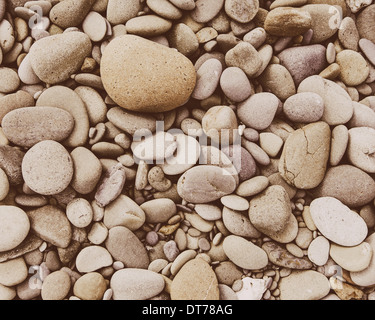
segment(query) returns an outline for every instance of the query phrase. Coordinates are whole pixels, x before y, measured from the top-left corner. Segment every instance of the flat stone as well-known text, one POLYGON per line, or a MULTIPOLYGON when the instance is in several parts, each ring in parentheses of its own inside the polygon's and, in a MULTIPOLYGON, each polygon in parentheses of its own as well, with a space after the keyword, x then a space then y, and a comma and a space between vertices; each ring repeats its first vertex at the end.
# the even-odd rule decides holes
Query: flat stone
POLYGON ((52 140, 45 140, 36 144, 28 150, 23 159, 22 164, 22 174, 27 185, 34 191, 40 194, 47 195, 57 194, 65 189, 71 182, 73 174, 73 166, 71 158, 66 149, 59 143, 52 140))
POLYGON ((125 268, 115 272, 112 276, 110 282, 110 287, 113 291, 113 300, 144 300, 149 299, 157 295, 164 289, 165 283, 163 276, 159 274, 152 271, 148 270, 133 268, 125 268))
POLYGON ((63 3, 59 3, 53 6, 49 13, 49 17, 52 23, 56 24, 60 27, 65 29, 69 27, 74 27, 79 25, 84 19, 95 1, 93 0, 86 0, 82 1, 68 0, 63 3))
POLYGON ((59 270, 51 273, 44 279, 41 292, 41 296, 43 300, 63 300, 68 294, 70 290, 71 286, 71 280, 69 274, 63 271, 59 270))
POLYGON ((240 270, 233 262, 229 261, 223 261, 214 270, 217 277, 218 281, 220 284, 224 284, 230 286, 232 286, 234 282, 242 277, 242 273, 240 270))
POLYGON ((347 155, 351 163, 360 169, 366 172, 371 173, 375 173, 375 157, 374 150, 375 146, 374 141, 375 133, 375 129, 367 127, 360 127, 356 128, 351 128, 349 131, 349 140, 347 150, 347 155))
POLYGON ((73 291, 74 295, 83 300, 100 300, 102 299, 107 288, 107 284, 104 277, 100 273, 96 272, 92 272, 85 274, 78 279, 74 284, 73 291))
POLYGON ((363 38, 367 39, 373 42, 375 42, 375 25, 374 21, 375 13, 375 5, 373 4, 368 6, 362 10, 358 13, 356 23, 360 37, 363 38))
POLYGON ((367 78, 369 74, 369 68, 366 61, 361 54, 355 51, 346 49, 342 51, 337 54, 336 59, 337 64, 340 66, 340 79, 348 86, 356 86, 364 82, 367 78))
POLYGON ((258 11, 259 7, 259 1, 257 0, 248 0, 244 1, 238 0, 228 0, 230 1, 225 1, 225 11, 228 16, 236 21, 240 23, 248 23, 254 18, 258 11))
POLYGON ((188 202, 199 203, 207 203, 218 199, 225 195, 232 193, 236 187, 236 182, 233 176, 229 175, 227 171, 217 166, 207 165, 201 165, 192 168, 185 172, 178 180, 177 189, 180 196, 188 202))
POLYGON ((109 0, 107 6, 106 17, 109 22, 114 25, 123 24, 132 18, 136 17, 137 14, 141 8, 139 0, 133 0, 124 2, 117 0, 109 0))
POLYGON ((326 48, 322 45, 317 44, 305 46, 291 47, 284 50, 276 56, 280 59, 280 64, 287 68, 293 78, 294 82, 297 87, 304 79, 310 76, 318 74, 326 67, 326 48))
POLYGON ((237 114, 240 120, 246 125, 257 130, 263 130, 267 128, 271 123, 275 116, 279 106, 281 102, 275 94, 267 92, 263 92, 252 95, 247 99, 239 104, 237 110, 237 114))
POLYGON ((0 93, 10 93, 15 92, 18 88, 20 84, 20 80, 17 73, 13 69, 6 67, 0 67, 0 78, 1 76, 0 85, 0 93))
POLYGON ((18 108, 29 107, 34 105, 35 103, 33 98, 32 95, 27 92, 22 90, 18 90, 18 91, 14 93, 8 94, 0 98, 0 121, 2 121, 3 117, 9 112, 18 108))
POLYGON ((264 27, 267 32, 272 35, 283 37, 291 37, 303 34, 311 28, 313 22, 312 18, 308 12, 299 8, 285 7, 279 7, 272 10, 268 13, 264 22, 264 27))
POLYGON ((345 17, 342 21, 340 25, 340 27, 338 31, 338 37, 340 42, 343 46, 346 49, 355 50, 353 51, 358 51, 359 39, 359 33, 356 26, 355 21, 350 17, 345 17))
POLYGON ((107 249, 115 260, 122 261, 127 268, 134 268, 147 269, 149 262, 149 258, 146 250, 143 244, 132 231, 125 227, 121 226, 115 226, 109 230, 109 232, 105 245, 107 249))
POLYGON ((107 46, 101 60, 101 75, 104 86, 109 95, 116 103, 125 108, 130 110, 148 112, 159 112, 171 110, 187 102, 195 86, 196 79, 194 66, 185 56, 164 46, 136 36, 130 35, 125 35, 116 38, 107 46), (133 60, 128 58, 135 55, 138 57, 136 65, 133 60), (150 74, 150 70, 156 74, 154 78, 150 74), (145 83, 145 79, 155 79, 145 83), (158 80, 161 76, 164 80, 162 82, 158 80), (136 79, 140 83, 138 85, 134 82, 136 79), (132 76, 129 76, 130 69, 132 76))
POLYGON ((246 217, 244 213, 230 209, 224 206, 222 213, 222 219, 225 226, 232 234, 243 237, 248 238, 260 238, 261 234, 253 225, 250 221, 248 217, 246 217))
POLYGON ((197 71, 197 78, 196 85, 192 94, 192 98, 199 100, 203 100, 209 97, 213 94, 217 87, 219 83, 220 78, 222 71, 222 65, 220 61, 216 59, 209 59, 203 63, 197 71))
POLYGON ((296 221, 294 216, 292 215, 291 210, 289 196, 283 187, 278 185, 270 186, 261 193, 257 195, 250 200, 249 216, 250 220, 256 229, 267 235, 273 239, 280 242, 285 243, 292 241, 296 237, 298 229, 296 226, 296 221))
POLYGON ((27 266, 23 257, 20 257, 0 263, 0 284, 9 287, 15 286, 23 282, 27 278, 28 274, 28 270, 27 266))
POLYGON ((367 268, 370 264, 372 258, 373 252, 371 245, 366 242, 362 242, 362 243, 356 246, 350 247, 343 247, 335 244, 331 244, 330 251, 330 255, 333 260, 344 269, 351 272, 357 272, 362 271, 367 268))
POLYGON ((370 40, 363 38, 359 40, 359 47, 369 61, 374 65, 375 65, 375 60, 374 56, 375 52, 375 44, 370 40))
POLYGON ((221 75, 220 80, 220 86, 226 96, 231 100, 235 102, 239 102, 243 101, 249 97, 252 91, 251 85, 249 80, 246 75, 242 69, 235 67, 230 67, 225 69, 221 75))
MULTIPOLYGON (((29 53, 31 66, 33 70, 40 80, 49 84, 56 84, 66 80, 80 68, 85 58, 91 54, 92 45, 89 37, 85 33, 79 32, 68 32, 70 33, 58 34, 41 39, 34 43, 30 49, 29 53)), ((66 2, 71 2, 70 0, 66 2)))
POLYGON ((194 54, 197 50, 199 48, 199 44, 198 39, 196 35, 190 27, 183 23, 179 23, 174 25, 168 33, 168 40, 170 47, 175 48, 181 53, 186 56, 190 56, 194 54))
POLYGON ((332 197, 321 197, 313 200, 310 205, 311 216, 318 230, 321 232, 323 236, 341 246, 354 246, 360 244, 366 237, 368 232, 366 223, 359 214, 351 210, 340 201, 332 197))
POLYGON ((271 241, 263 243, 262 248, 267 254, 268 258, 270 262, 278 266, 283 268, 298 269, 298 270, 309 269, 312 267, 312 263, 308 259, 304 258, 297 257, 289 252, 288 250, 282 247, 276 243, 271 241))
POLYGON ((238 298, 238 300, 261 300, 263 296, 267 289, 267 280, 263 279, 257 279, 249 277, 246 277, 241 280, 242 284, 242 286, 241 290, 237 291, 236 294, 238 298))
POLYGON ((149 14, 150 15, 137 16, 128 20, 125 25, 127 33, 136 35, 142 37, 149 37, 158 36, 163 34, 170 30, 172 26, 172 22, 157 15, 149 14))
POLYGON ((30 229, 30 223, 27 214, 21 209, 17 207, 13 206, 4 206, 0 206, 0 252, 11 250, 21 244, 28 234, 30 229))
POLYGON ((217 278, 214 272, 208 263, 202 259, 198 258, 189 261, 182 267, 173 279, 170 290, 171 300, 219 300, 219 291, 217 278))
POLYGON ((197 1, 196 1, 194 10, 191 13, 191 18, 195 21, 199 23, 206 23, 211 20, 219 13, 222 8, 224 4, 224 0, 199 0, 197 1))
POLYGON ((263 176, 256 176, 248 180, 244 181, 238 186, 236 190, 236 194, 243 197, 248 197, 253 196, 261 192, 268 187, 269 183, 269 179, 267 177, 263 176))
POLYGON ((177 209, 175 203, 171 199, 165 198, 158 198, 160 199, 155 199, 147 201, 141 204, 140 208, 145 212, 146 222, 151 223, 163 223, 168 221, 171 217, 177 213, 177 209))
POLYGON ((219 220, 222 216, 222 212, 219 207, 211 204, 196 204, 194 208, 195 212, 201 216, 204 219, 208 221, 212 221, 219 220))
POLYGON ((326 122, 322 122, 311 123, 292 133, 285 142, 282 154, 280 158, 279 169, 281 176, 290 184, 301 189, 310 189, 318 186, 324 178, 329 155, 330 141, 330 129, 326 122))
POLYGON ((66 216, 65 212, 57 207, 51 205, 47 205, 33 210, 27 211, 27 216, 28 214, 30 220, 31 228, 36 235, 42 239, 58 247, 63 248, 67 248, 71 240, 72 234, 72 228, 70 223, 66 216))
POLYGON ((239 267, 242 268, 251 270, 264 268, 268 263, 268 258, 266 252, 261 248, 249 241, 242 237, 234 235, 230 235, 225 238, 223 244, 223 249, 225 253, 231 261, 239 267))
POLYGON ((30 147, 43 140, 48 140, 61 141, 66 139, 72 131, 74 126, 74 120, 70 113, 62 109, 51 107, 28 107, 26 108, 18 108, 6 114, 1 123, 4 133, 10 141, 17 145, 24 147, 30 147))
POLYGON ((328 169, 322 182, 314 191, 314 197, 333 197, 339 200, 344 204, 350 207, 360 207, 372 201, 374 197, 375 185, 373 178, 365 172, 354 166, 343 164, 328 169))
POLYGON ((141 207, 133 200, 129 197, 122 194, 108 205, 104 208, 104 217, 103 221, 107 228, 111 228, 117 226, 123 226, 133 231, 141 227, 145 221, 145 213, 141 207))
POLYGON ((176 20, 181 18, 182 17, 182 13, 180 9, 175 7, 170 1, 166 0, 147 0, 147 4, 150 9, 157 14, 162 17, 166 19, 176 20))
POLYGON ((279 286, 281 300, 318 300, 324 297, 329 293, 330 289, 330 284, 327 278, 322 274, 316 271, 308 270, 302 271, 293 271, 288 277, 281 278, 279 286))
POLYGON ((346 151, 349 138, 348 129, 346 126, 341 124, 334 127, 331 133, 331 141, 330 160, 330 164, 331 166, 335 166, 339 164, 344 155, 346 151))
POLYGON ((262 65, 262 61, 259 54, 255 48, 248 42, 242 41, 233 48, 228 51, 225 56, 225 61, 228 67, 237 67, 241 69, 245 72, 247 76, 251 78, 258 72, 262 65))
POLYGON ((328 260, 329 256, 330 248, 330 243, 326 238, 322 236, 319 236, 313 240, 310 244, 308 248, 308 257, 311 262, 318 266, 322 266, 326 264, 328 260))
POLYGON ((348 127, 350 128, 355 127, 369 127, 375 129, 375 111, 366 105, 355 101, 353 101, 353 115, 351 119, 348 123, 348 127))
POLYGON ((79 252, 77 256, 75 261, 77 269, 80 272, 86 273, 95 271, 101 268, 107 267, 113 264, 113 260, 109 252, 104 248, 100 246, 95 245, 91 245, 84 248, 79 252))
POLYGON ((281 100, 284 101, 291 96, 296 93, 296 88, 292 76, 288 70, 283 66, 279 64, 269 64, 264 70, 262 74, 260 75, 259 80, 264 89, 266 89, 275 95, 281 100))

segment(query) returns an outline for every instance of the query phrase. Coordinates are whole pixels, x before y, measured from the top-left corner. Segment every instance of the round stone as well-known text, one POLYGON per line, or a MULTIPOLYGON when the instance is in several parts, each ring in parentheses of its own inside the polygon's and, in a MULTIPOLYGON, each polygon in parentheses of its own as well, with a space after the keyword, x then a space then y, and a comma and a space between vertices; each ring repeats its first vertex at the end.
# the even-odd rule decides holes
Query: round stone
POLYGON ((340 66, 340 77, 343 82, 348 86, 356 86, 364 82, 367 78, 369 74, 369 68, 366 61, 361 54, 353 50, 343 50, 337 54, 336 59, 337 64, 340 66))
POLYGON ((52 140, 45 140, 36 144, 26 152, 22 162, 22 174, 26 183, 31 190, 44 195, 51 195, 59 193, 66 189, 72 180, 73 172, 73 165, 71 157, 65 148, 59 143, 52 140))
POLYGON ((259 1, 257 0, 228 0, 226 1, 225 2, 225 11, 228 16, 234 20, 240 23, 248 23, 254 18, 258 11, 259 7, 259 1))
POLYGON ((347 149, 347 153, 349 160, 352 164, 366 172, 371 173, 375 173, 375 155, 374 151, 375 145, 375 129, 367 127, 359 127, 355 128, 351 128, 349 131, 349 140, 347 149))
POLYGON ((284 114, 288 117, 288 119, 295 122, 308 123, 319 121, 322 118, 324 110, 324 102, 320 95, 310 92, 302 92, 294 95, 290 97, 284 102, 283 109, 284 114))
POLYGON ((225 69, 221 75, 220 82, 220 86, 224 93, 228 98, 234 102, 239 102, 243 101, 249 97, 252 91, 251 85, 249 80, 246 75, 242 69, 235 67, 230 67, 225 69))
POLYGON ((322 266, 326 264, 328 260, 329 256, 330 245, 329 241, 323 236, 319 236, 313 240, 310 244, 308 248, 308 258, 315 264, 319 266, 322 266))
POLYGON ((17 207, 13 206, 8 206, 4 205, 0 207, 0 252, 5 251, 11 250, 17 246, 25 239, 29 232, 30 228, 30 224, 29 219, 26 213, 21 209, 17 207))
POLYGON ((42 286, 41 295, 43 300, 63 300, 68 294, 71 287, 71 280, 69 274, 63 271, 56 271, 49 274, 45 279, 42 286))
POLYGON ((69 220, 75 227, 82 228, 86 227, 92 222, 93 216, 93 212, 92 208, 90 204, 86 199, 82 198, 75 198, 75 199, 69 202, 66 208, 66 213, 69 220))
POLYGON ((351 272, 358 272, 362 271, 367 268, 370 264, 372 258, 373 252, 371 245, 366 242, 362 242, 362 243, 356 246, 350 247, 343 247, 335 244, 331 244, 330 251, 330 255, 333 260, 344 269, 351 272))
POLYGON ((73 291, 74 295, 83 300, 101 300, 107 288, 107 284, 105 278, 99 273, 95 272, 91 272, 85 274, 78 279, 74 284, 73 291))

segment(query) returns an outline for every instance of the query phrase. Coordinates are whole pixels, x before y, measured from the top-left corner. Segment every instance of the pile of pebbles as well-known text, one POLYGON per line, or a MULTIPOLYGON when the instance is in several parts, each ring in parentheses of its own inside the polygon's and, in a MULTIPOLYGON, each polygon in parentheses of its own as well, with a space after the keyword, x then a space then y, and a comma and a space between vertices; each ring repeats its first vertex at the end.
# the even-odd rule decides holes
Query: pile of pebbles
POLYGON ((296 300, 375 300, 375 4, 370 0, 114 0, 0 0, 0 300, 117 300, 121 299, 142 300, 296 300))

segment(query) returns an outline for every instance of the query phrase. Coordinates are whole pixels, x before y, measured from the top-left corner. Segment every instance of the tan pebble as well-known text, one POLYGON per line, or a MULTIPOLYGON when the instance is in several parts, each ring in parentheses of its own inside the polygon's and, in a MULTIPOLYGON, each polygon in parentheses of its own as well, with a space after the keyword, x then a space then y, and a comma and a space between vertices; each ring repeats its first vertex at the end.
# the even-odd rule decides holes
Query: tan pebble
POLYGON ((312 24, 312 18, 308 12, 299 8, 283 7, 279 7, 270 11, 265 20, 264 25, 265 30, 269 33, 273 35, 280 36, 294 36, 299 35, 304 33, 311 28, 312 24))
POLYGON ((95 271, 103 267, 112 265, 113 260, 109 252, 104 248, 100 246, 95 245, 91 245, 84 248, 79 252, 76 258, 76 267, 79 272, 86 272, 84 273, 95 271))
POLYGON ((331 42, 327 45, 326 52, 326 59, 329 64, 331 64, 335 62, 336 54, 335 47, 333 43, 331 42))
POLYGON ((364 295, 364 292, 358 288, 352 285, 342 281, 336 277, 332 277, 329 279, 331 287, 337 295, 338 296, 340 300, 362 300, 364 295))
POLYGON ((128 109, 133 110, 150 112, 171 110, 185 103, 193 90, 195 85, 195 70, 191 62, 181 54, 156 43, 134 36, 127 35, 116 38, 112 41, 106 49, 101 62, 101 73, 104 86, 111 97, 118 103, 128 109), (131 88, 129 86, 128 80, 124 79, 122 85, 124 88, 128 87, 129 93, 123 89, 119 92, 111 87, 114 80, 118 81, 117 74, 125 72, 130 65, 138 81, 142 82, 143 74, 149 78, 149 70, 147 65, 152 65, 152 69, 158 76, 169 80, 162 83, 155 78, 155 82, 148 82, 147 87, 142 86, 143 90, 139 93, 132 79, 131 88), (130 61, 128 58, 132 52, 138 55, 139 64, 134 69, 134 61, 130 61), (122 47, 124 42, 127 44, 127 50, 123 50, 123 55, 114 54, 118 47, 122 47), (174 64, 178 64, 181 67, 178 73, 171 74, 169 70, 174 70, 174 64), (160 94, 158 97, 153 94, 149 94, 151 89, 153 93, 156 87, 160 94), (137 96, 142 97, 142 104, 139 104, 137 96), (175 87, 173 91, 165 90, 171 86, 175 87), (162 61, 174 61, 166 64, 162 61), (124 68, 118 68, 119 62, 124 68), (175 92, 180 92, 177 98, 175 92), (181 85, 180 89, 176 88, 181 85))
POLYGON ((181 53, 186 56, 190 56, 196 52, 199 46, 198 38, 190 27, 183 23, 178 24, 174 25, 168 34, 168 39, 170 46, 177 49, 181 53))
POLYGON ((87 226, 91 223, 93 216, 93 212, 90 204, 86 199, 82 198, 76 198, 67 204, 66 213, 69 220, 73 225, 79 228, 83 228, 87 226))
POLYGON ((156 36, 163 34, 171 29, 172 25, 170 21, 160 17, 156 15, 143 15, 145 16, 140 16, 132 18, 126 22, 125 26, 128 33, 143 37, 147 37, 156 36))
POLYGON ((369 40, 373 42, 375 41, 375 35, 374 30, 375 26, 373 22, 374 21, 373 19, 375 15, 375 4, 374 6, 373 4, 368 6, 359 12, 357 18, 356 24, 361 38, 364 38, 369 40))
POLYGON ((297 244, 291 243, 287 243, 286 246, 286 248, 290 253, 299 258, 302 258, 304 255, 301 248, 296 245, 297 244))
POLYGON ((62 271, 55 271, 47 276, 43 283, 41 294, 43 300, 63 300, 68 294, 71 287, 71 283, 70 276, 66 272, 62 271))
POLYGON ((18 76, 17 72, 10 68, 6 67, 0 67, 0 92, 3 93, 10 93, 16 91, 20 84, 20 80, 18 76))
POLYGON ((224 4, 224 0, 199 0, 197 1, 196 1, 194 10, 191 12, 191 16, 193 20, 199 23, 206 23, 211 20, 219 13, 222 8, 224 4))
POLYGON ((98 42, 102 40, 105 36, 107 31, 107 27, 105 19, 98 13, 94 11, 90 11, 87 15, 83 21, 82 24, 83 31, 88 35, 93 42, 98 42))
POLYGON ((340 25, 340 27, 338 31, 338 37, 341 43, 345 49, 349 49, 351 50, 358 51, 359 35, 355 22, 351 17, 345 17, 342 21, 340 25))
POLYGON ((319 76, 329 80, 333 80, 337 78, 340 74, 340 67, 337 63, 333 63, 331 64, 319 73, 319 76))
POLYGON ((52 7, 49 13, 49 17, 52 23, 56 24, 60 27, 65 29, 69 27, 74 27, 79 25, 84 19, 95 1, 93 0, 86 0, 78 2, 73 0, 69 0, 63 3, 58 3, 52 7))
POLYGON ((349 141, 347 149, 347 154, 350 162, 359 168, 367 172, 371 173, 375 173, 375 160, 372 151, 374 147, 374 142, 373 138, 375 134, 375 129, 368 127, 357 127, 349 129, 349 141))
POLYGON ((180 9, 174 6, 170 1, 166 0, 147 0, 146 2, 148 7, 154 12, 160 16, 166 19, 176 20, 181 18, 182 17, 182 13, 180 9))
POLYGON ((258 176, 242 182, 237 188, 236 190, 236 194, 245 197, 253 196, 263 191, 269 185, 269 181, 267 177, 262 176, 258 176))
POLYGON ((369 69, 367 65, 366 60, 358 53, 352 50, 344 50, 337 54, 336 61, 340 68, 340 78, 346 85, 351 86, 355 86, 360 84, 365 81, 369 74, 369 69))
POLYGON ((73 290, 74 295, 83 300, 100 300, 103 298, 104 294, 107 289, 107 283, 104 277, 99 273, 95 272, 91 272, 85 274, 76 281, 74 285, 73 290))
POLYGON ((261 148, 271 157, 276 157, 279 152, 281 149, 283 144, 283 140, 278 136, 272 133, 267 133, 265 132, 260 134, 259 141, 261 148))
POLYGON ((15 42, 15 35, 13 27, 8 20, 4 19, 0 22, 0 47, 2 50, 3 54, 5 54, 9 52, 12 48, 15 42))
POLYGON ((342 268, 351 272, 357 272, 361 271, 365 269, 369 266, 373 254, 372 247, 367 242, 363 242, 357 246, 351 247, 343 247, 332 243, 330 249, 330 255, 334 261, 342 267, 342 268))
POLYGON ((124 2, 117 0, 109 0, 106 13, 106 17, 110 23, 114 25, 126 23, 130 19, 136 16, 140 10, 141 6, 139 0, 133 0, 124 2))

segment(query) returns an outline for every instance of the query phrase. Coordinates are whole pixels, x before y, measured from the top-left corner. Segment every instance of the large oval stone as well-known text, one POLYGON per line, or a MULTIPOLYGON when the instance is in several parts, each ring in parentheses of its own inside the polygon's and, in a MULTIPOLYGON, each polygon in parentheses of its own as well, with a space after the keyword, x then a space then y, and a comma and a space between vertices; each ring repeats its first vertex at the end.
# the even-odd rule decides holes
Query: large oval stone
POLYGON ((226 170, 217 166, 207 165, 200 165, 190 169, 183 174, 178 181, 177 190, 180 196, 188 202, 199 203, 205 203, 217 200, 223 196, 232 193, 235 189, 237 184, 233 176, 226 170))
POLYGON ((10 141, 19 146, 30 147, 43 140, 48 140, 61 141, 68 137, 72 131, 74 126, 74 120, 70 113, 59 108, 51 107, 27 107, 13 110, 4 116, 2 123, 2 127, 5 135, 10 141))
POLYGON ((101 75, 104 87, 111 98, 120 106, 129 110, 145 112, 161 112, 171 110, 185 104, 188 100, 195 86, 196 80, 196 75, 194 67, 190 60, 180 53, 172 49, 134 35, 125 35, 116 38, 106 47, 101 60, 101 75))

